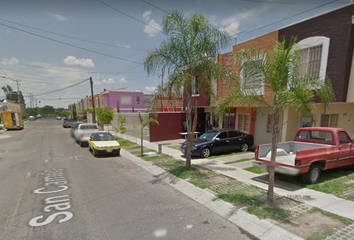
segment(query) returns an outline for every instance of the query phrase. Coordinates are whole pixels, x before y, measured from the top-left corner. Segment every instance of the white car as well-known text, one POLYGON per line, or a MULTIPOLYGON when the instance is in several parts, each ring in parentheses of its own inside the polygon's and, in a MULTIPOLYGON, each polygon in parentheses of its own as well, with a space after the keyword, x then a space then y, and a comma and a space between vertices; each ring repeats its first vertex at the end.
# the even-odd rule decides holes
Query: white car
POLYGON ((89 123, 82 123, 84 124, 80 124, 76 130, 74 130, 73 135, 76 142, 82 147, 86 146, 89 139, 92 133, 99 131, 99 128, 97 124, 89 123))

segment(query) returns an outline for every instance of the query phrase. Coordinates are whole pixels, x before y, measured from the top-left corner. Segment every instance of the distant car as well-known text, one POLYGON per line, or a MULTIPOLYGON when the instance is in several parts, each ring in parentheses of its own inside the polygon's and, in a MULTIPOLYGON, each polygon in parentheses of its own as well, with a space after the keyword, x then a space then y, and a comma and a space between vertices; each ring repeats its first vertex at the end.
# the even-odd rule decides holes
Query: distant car
POLYGON ((89 152, 90 150, 95 157, 99 154, 109 154, 120 155, 120 145, 118 142, 111 133, 107 132, 94 132, 96 133, 92 133, 88 141, 89 152))
MULTIPOLYGON (((200 156, 206 158, 215 153, 220 153, 229 152, 237 150, 244 152, 248 151, 249 147, 253 146, 254 142, 253 135, 248 134, 237 130, 212 130, 205 133, 198 138, 193 141, 192 151, 192 155, 196 156, 200 156)), ((188 142, 184 142, 181 147, 181 151, 184 155, 186 153, 187 143, 188 142)))
POLYGON ((62 119, 61 116, 57 116, 56 118, 57 120, 61 120, 62 119))
POLYGON ((63 123, 63 127, 66 128, 71 128, 74 122, 76 122, 76 120, 74 119, 64 119, 63 123))
POLYGON ((37 114, 36 117, 37 118, 41 118, 42 117, 41 114, 37 114))
POLYGON ((74 137, 74 131, 76 131, 77 130, 79 125, 84 123, 82 122, 74 122, 71 129, 71 136, 74 137))
POLYGON ((35 121, 36 118, 33 116, 29 116, 28 120, 31 121, 35 121))

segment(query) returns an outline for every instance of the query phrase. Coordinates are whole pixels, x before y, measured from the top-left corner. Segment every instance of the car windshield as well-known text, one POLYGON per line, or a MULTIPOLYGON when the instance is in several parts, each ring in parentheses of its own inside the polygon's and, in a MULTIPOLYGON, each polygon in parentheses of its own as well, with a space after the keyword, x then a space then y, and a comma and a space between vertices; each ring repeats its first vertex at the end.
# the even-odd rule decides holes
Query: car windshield
POLYGON ((93 140, 96 141, 111 141, 115 140, 113 136, 109 133, 98 133, 100 134, 96 134, 93 136, 93 140))
POLYGON ((198 138, 200 139, 211 140, 219 133, 217 132, 208 132, 206 133, 205 133, 198 138))
POLYGON ((78 129, 78 126, 82 123, 74 123, 73 128, 74 129, 78 129))

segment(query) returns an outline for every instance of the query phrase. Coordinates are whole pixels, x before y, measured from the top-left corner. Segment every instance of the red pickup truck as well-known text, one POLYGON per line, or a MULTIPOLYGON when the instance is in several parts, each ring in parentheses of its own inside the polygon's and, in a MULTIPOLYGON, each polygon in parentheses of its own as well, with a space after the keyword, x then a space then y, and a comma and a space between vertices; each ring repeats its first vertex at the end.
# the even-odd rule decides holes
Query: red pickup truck
MULTIPOLYGON (((349 136, 345 129, 339 128, 317 127, 306 127, 298 129, 293 141, 278 143, 275 167, 275 172, 290 175, 301 175, 305 184, 312 184, 318 181, 323 170, 332 169, 352 165, 354 164, 354 149, 353 145, 354 141, 349 136)), ((261 144, 257 146, 255 154, 255 160, 252 165, 256 166, 268 168, 270 164, 271 150, 271 144, 261 144)))

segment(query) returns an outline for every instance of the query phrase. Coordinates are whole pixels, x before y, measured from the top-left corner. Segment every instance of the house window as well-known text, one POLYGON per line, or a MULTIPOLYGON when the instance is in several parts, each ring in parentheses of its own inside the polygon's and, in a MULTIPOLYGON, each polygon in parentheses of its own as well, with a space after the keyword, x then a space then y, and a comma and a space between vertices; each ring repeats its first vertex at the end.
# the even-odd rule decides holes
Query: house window
POLYGON ((250 115, 248 114, 238 114, 237 117, 237 130, 243 131, 245 132, 249 132, 250 115))
POLYGON ((327 64, 329 51, 330 39, 326 37, 316 36, 317 37, 312 37, 301 40, 298 45, 300 49, 299 55, 300 53, 300 74, 305 75, 309 77, 318 78, 324 81, 326 74, 327 64))
POLYGON ((268 114, 267 125, 267 133, 272 133, 273 123, 273 114, 268 114))
POLYGON ((192 86, 192 96, 199 96, 199 90, 198 83, 199 75, 197 75, 193 77, 192 86))
POLYGON ((140 97, 137 97, 137 104, 140 104, 140 97))
POLYGON ((259 95, 263 94, 264 90, 263 88, 265 79, 264 74, 259 70, 260 69, 254 66, 258 64, 258 63, 262 63, 265 59, 265 55, 261 55, 256 58, 252 59, 250 62, 246 62, 242 63, 241 68, 240 77, 241 75, 241 87, 245 90, 254 91, 259 95))
POLYGON ((340 115, 336 114, 322 114, 321 117, 321 125, 319 126, 324 127, 337 127, 338 123, 338 116, 340 115))
POLYGON ((300 53, 300 74, 303 76, 307 75, 308 77, 313 78, 319 78, 320 76, 321 60, 322 56, 322 52, 323 46, 321 45, 301 49, 299 55, 300 53))

